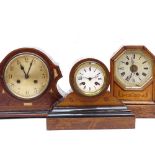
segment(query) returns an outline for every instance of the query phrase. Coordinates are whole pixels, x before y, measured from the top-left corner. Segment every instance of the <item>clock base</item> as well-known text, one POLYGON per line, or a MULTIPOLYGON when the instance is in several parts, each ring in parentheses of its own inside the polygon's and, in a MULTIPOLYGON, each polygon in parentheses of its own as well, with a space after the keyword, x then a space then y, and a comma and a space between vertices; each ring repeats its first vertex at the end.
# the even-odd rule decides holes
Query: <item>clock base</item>
POLYGON ((72 108, 68 107, 58 108, 57 107, 52 110, 48 115, 47 122, 47 130, 66 130, 91 129, 130 129, 135 128, 135 116, 131 113, 132 112, 126 109, 128 108, 124 106, 120 107, 114 107, 110 106, 112 107, 97 107, 77 108, 72 108))
POLYGON ((149 105, 147 104, 143 105, 145 104, 141 105, 142 104, 136 105, 130 105, 132 104, 128 105, 130 104, 127 105, 128 109, 129 109, 135 114, 136 118, 155 118, 155 104, 153 105, 149 105))
POLYGON ((22 118, 47 118, 48 114, 48 111, 23 111, 19 112, 19 111, 10 112, 6 111, 7 112, 3 111, 5 112, 0 112, 0 119, 7 119, 22 118))
POLYGON ((135 117, 133 113, 120 101, 109 92, 107 91, 102 95, 94 97, 86 97, 80 96, 74 92, 71 93, 66 96, 63 101, 62 101, 48 113, 47 124, 47 129, 50 130, 56 130, 83 129, 122 129, 135 128, 135 117))

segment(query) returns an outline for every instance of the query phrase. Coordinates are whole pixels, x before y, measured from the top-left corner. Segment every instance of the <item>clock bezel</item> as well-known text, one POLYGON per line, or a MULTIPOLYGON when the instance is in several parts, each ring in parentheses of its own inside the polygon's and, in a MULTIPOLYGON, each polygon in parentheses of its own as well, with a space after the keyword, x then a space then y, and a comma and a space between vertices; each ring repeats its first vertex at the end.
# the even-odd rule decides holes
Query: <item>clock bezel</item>
POLYGON ((118 54, 115 54, 118 56, 113 56, 116 58, 112 58, 113 62, 113 71, 114 81, 124 90, 143 90, 151 84, 153 80, 153 71, 154 73, 153 66, 153 60, 152 53, 150 53, 146 47, 142 46, 125 46, 119 50, 118 54), (144 55, 142 56, 148 56, 150 59, 152 67, 152 76, 148 79, 147 80, 141 87, 128 87, 123 84, 124 83, 120 81, 122 80, 118 80, 118 78, 116 74, 117 70, 116 72, 116 68, 115 64, 118 59, 124 54, 127 52, 132 51, 132 50, 138 52, 136 53, 140 52, 144 55))
POLYGON ((110 80, 110 74, 106 66, 105 65, 105 64, 98 60, 93 58, 85 58, 87 59, 83 59, 77 62, 72 68, 70 72, 70 74, 69 79, 72 90, 76 93, 81 96, 88 97, 93 97, 98 96, 102 94, 104 94, 104 92, 106 92, 109 86, 110 80), (102 68, 105 72, 105 82, 106 82, 105 86, 101 88, 101 92, 100 90, 99 93, 93 95, 89 95, 85 93, 81 93, 81 91, 76 87, 78 87, 75 81, 75 78, 73 77, 77 76, 75 74, 78 68, 83 64, 89 62, 89 61, 92 62, 94 62, 102 68))
POLYGON ((44 96, 44 94, 50 90, 50 86, 52 85, 51 81, 52 81, 53 78, 54 80, 54 74, 52 70, 50 68, 50 61, 49 59, 45 54, 38 50, 33 48, 19 48, 21 49, 17 49, 8 54, 5 58, 1 63, 1 67, 2 66, 0 70, 2 80, 2 84, 5 91, 13 97, 19 100, 27 102, 32 102, 38 99, 43 96, 44 96), (16 57, 20 55, 25 55, 23 54, 28 54, 33 55, 41 59, 45 64, 48 70, 49 78, 48 84, 45 90, 39 95, 35 97, 31 98, 24 98, 17 96, 11 91, 9 89, 7 86, 5 79, 5 70, 10 61, 14 59, 16 57))

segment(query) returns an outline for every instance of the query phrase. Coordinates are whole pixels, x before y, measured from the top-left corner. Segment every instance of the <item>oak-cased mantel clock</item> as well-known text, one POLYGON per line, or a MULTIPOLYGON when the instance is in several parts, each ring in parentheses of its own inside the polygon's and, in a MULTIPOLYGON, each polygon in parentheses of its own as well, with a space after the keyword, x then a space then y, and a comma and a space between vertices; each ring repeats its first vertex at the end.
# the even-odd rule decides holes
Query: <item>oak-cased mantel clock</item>
POLYGON ((112 95, 108 90, 110 79, 109 72, 105 64, 98 60, 93 58, 87 58, 82 60, 81 60, 75 64, 72 68, 70 72, 70 84, 73 91, 67 95, 63 100, 56 105, 52 111, 50 111, 47 120, 47 129, 51 130, 59 129, 57 130, 64 129, 97 129, 120 128, 134 128, 135 122, 135 118, 133 114, 127 109, 128 108, 112 95))
POLYGON ((36 49, 32 48, 21 48, 16 50, 15 50, 8 54, 3 60, 0 65, 0 76, 1 74, 0 81, 0 117, 29 117, 34 116, 38 117, 39 115, 42 116, 47 113, 48 110, 52 109, 53 105, 61 98, 61 96, 58 91, 56 86, 58 79, 62 77, 59 67, 54 64, 44 53, 36 49))
POLYGON ((155 109, 154 96, 155 98, 154 77, 155 73, 154 66, 154 56, 146 47, 142 46, 123 46, 111 59, 111 91, 116 98, 120 99, 124 103, 135 113, 137 117, 155 117, 155 109))

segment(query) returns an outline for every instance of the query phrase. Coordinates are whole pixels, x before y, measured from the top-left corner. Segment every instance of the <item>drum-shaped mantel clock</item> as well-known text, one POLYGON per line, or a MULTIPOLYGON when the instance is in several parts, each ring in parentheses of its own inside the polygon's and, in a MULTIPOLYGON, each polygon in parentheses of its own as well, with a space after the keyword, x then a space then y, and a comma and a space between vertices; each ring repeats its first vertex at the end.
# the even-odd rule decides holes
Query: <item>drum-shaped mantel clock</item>
POLYGON ((123 102, 124 103, 128 105, 128 107, 134 111, 137 117, 155 117, 155 106, 154 99, 155 95, 154 80, 154 56, 146 47, 142 46, 124 46, 112 57, 111 62, 111 91, 115 97, 122 100, 123 102))
POLYGON ((61 78, 61 72, 58 66, 55 65, 45 54, 40 51, 36 49, 30 48, 22 48, 15 50, 6 56, 0 65, 0 76, 1 74, 0 83, 0 112, 1 110, 0 116, 4 117, 5 112, 7 112, 6 117, 12 116, 16 117, 21 116, 42 116, 42 112, 50 110, 55 103, 61 98, 61 96, 58 91, 56 85, 59 78, 61 78))
POLYGON ((131 111, 129 111, 125 105, 111 94, 108 90, 110 79, 109 71, 108 70, 104 63, 99 60, 92 58, 87 58, 81 60, 74 64, 70 72, 70 76, 69 76, 71 88, 72 88, 72 92, 67 95, 63 100, 56 105, 52 111, 50 111, 47 120, 47 129, 51 130, 60 129, 97 129, 120 128, 134 128, 135 124, 135 118, 131 111))

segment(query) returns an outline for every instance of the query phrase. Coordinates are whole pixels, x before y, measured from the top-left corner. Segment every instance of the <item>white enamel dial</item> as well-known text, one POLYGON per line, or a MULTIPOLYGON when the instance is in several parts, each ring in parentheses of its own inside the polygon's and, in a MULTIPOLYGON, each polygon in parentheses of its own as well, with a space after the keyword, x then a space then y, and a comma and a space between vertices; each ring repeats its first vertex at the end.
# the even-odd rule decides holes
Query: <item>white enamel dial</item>
POLYGON ((117 80, 125 89, 140 89, 152 78, 153 72, 152 61, 150 57, 143 52, 145 51, 137 50, 126 50, 115 62, 115 76, 117 80))
POLYGON ((93 96, 97 95, 102 92, 102 91, 107 85, 106 81, 107 79, 105 70, 97 63, 93 61, 87 61, 78 66, 74 75, 74 81, 76 90, 81 94, 85 95, 86 96, 93 96))

